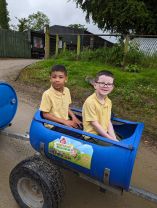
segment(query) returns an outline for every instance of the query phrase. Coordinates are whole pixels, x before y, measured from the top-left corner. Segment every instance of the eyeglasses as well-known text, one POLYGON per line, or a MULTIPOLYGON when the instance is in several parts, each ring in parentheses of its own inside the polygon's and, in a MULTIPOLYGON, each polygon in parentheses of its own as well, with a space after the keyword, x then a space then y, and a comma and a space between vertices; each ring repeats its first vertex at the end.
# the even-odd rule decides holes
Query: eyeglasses
POLYGON ((101 82, 97 82, 95 83, 99 84, 100 87, 106 87, 104 86, 109 87, 111 87, 115 84, 111 83, 107 83, 101 82))

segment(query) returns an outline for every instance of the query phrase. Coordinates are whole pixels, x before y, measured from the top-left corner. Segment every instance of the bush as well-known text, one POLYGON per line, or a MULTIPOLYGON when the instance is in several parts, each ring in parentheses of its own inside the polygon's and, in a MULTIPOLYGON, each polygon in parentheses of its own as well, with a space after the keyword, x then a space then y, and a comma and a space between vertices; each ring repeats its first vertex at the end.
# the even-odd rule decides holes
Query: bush
MULTIPOLYGON (((121 61, 123 56, 123 49, 120 45, 116 44, 116 45, 110 48, 108 47, 101 48, 93 50, 89 49, 85 49, 82 51, 81 51, 79 59, 85 61, 96 61, 102 63, 108 64, 116 66, 120 66, 121 65, 121 61)), ((68 59, 69 60, 76 60, 77 56, 75 51, 66 51, 65 53, 61 52, 59 56, 60 58, 63 57, 68 59)))
POLYGON ((138 65, 134 64, 132 64, 128 65, 125 69, 125 71, 129 72, 138 73, 142 70, 141 69, 138 65))
POLYGON ((127 52, 126 60, 128 64, 141 64, 142 59, 145 57, 144 53, 140 51, 139 50, 138 48, 130 46, 129 49, 128 54, 127 52))
MULTIPOLYGON (((85 61, 92 61, 110 65, 115 66, 122 66, 122 64, 124 53, 124 48, 123 44, 116 44, 112 47, 105 47, 93 50, 89 49, 84 49, 80 54, 79 59, 85 61)), ((149 56, 140 51, 139 50, 138 48, 130 45, 129 48, 129 50, 126 56, 126 65, 128 65, 128 71, 137 72, 139 71, 137 65, 141 67, 148 67, 150 68, 157 67, 157 54, 155 54, 151 56, 149 56)), ((61 52, 59 55, 59 58, 63 58, 66 60, 72 61, 74 60, 78 60, 78 58, 76 52, 77 51, 70 51, 66 50, 65 52, 61 52)))

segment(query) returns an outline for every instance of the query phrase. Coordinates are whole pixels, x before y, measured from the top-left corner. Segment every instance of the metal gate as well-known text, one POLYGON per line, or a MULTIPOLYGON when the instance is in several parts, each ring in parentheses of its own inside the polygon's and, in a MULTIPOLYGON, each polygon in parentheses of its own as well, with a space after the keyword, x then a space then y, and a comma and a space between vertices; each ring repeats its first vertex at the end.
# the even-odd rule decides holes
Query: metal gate
POLYGON ((18 58, 31 58, 31 47, 30 32, 20 32, 8 30, 0 29, 0 57, 7 58, 7 57, 18 58))

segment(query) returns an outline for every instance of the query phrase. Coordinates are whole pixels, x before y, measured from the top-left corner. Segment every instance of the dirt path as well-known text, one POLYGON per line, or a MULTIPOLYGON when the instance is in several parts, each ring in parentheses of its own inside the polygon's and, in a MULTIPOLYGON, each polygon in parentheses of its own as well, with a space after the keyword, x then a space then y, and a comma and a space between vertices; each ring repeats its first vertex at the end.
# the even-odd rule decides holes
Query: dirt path
MULTIPOLYGON (((125 192, 123 196, 120 196, 109 192, 103 193, 99 192, 98 187, 84 180, 79 178, 75 175, 69 172, 64 171, 65 180, 67 187, 66 195, 62 204, 61 208, 93 208, 97 207, 102 208, 106 207, 115 208, 153 208, 157 207, 157 205, 155 204, 139 198, 125 192)), ((24 67, 19 60, 11 64, 11 60, 0 60, 0 81, 3 77, 3 79, 8 80, 14 87, 16 89, 19 101, 19 105, 17 113, 12 126, 8 129, 11 131, 23 133, 29 129, 30 122, 34 113, 38 106, 41 92, 37 93, 35 89, 26 87, 21 85, 17 82, 14 82, 12 78, 17 76, 20 70, 20 67, 24 67), (15 67, 12 68, 13 64, 15 67), (10 73, 12 75, 10 78, 10 73), (5 71, 3 70, 5 67, 5 71)), ((19 141, 15 140, 5 137, 0 136, 0 177, 1 181, 0 186, 0 208, 19 208, 12 196, 10 192, 9 185, 9 174, 12 168, 20 161, 28 156, 33 154, 33 150, 27 142, 19 141)), ((137 186, 141 188, 144 188, 157 194, 157 155, 157 151, 156 147, 149 147, 147 143, 142 143, 139 150, 136 161, 132 179, 132 184, 137 186)), ((33 61, 26 60, 26 65, 33 61)))
POLYGON ((31 64, 37 61, 34 59, 0 59, 0 80, 14 80, 17 76, 22 68, 26 67, 26 66, 31 64))

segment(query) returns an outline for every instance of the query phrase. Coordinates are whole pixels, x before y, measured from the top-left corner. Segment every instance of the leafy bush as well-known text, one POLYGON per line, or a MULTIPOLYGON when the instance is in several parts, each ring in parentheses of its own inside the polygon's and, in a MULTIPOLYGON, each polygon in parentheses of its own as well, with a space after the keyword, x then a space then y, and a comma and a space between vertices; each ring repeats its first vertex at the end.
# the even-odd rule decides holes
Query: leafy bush
POLYGON ((72 60, 70 61, 76 60, 77 56, 75 51, 73 51, 65 50, 65 52, 61 51, 58 57, 60 58, 64 58, 66 60, 72 60))
POLYGON ((139 51, 139 49, 135 47, 131 46, 129 46, 129 51, 128 51, 126 59, 128 64, 140 64, 142 59, 146 56, 145 55, 143 52, 139 51))
MULTIPOLYGON (((104 64, 108 64, 114 66, 122 66, 122 64, 124 53, 124 48, 123 44, 116 44, 112 47, 105 47, 93 50, 89 49, 85 49, 81 51, 79 58, 79 60, 86 61, 91 61, 98 62, 104 64)), ((128 65, 128 66, 127 70, 131 72, 139 72, 140 70, 136 68, 141 67, 147 67, 152 68, 157 67, 157 54, 152 54, 154 55, 149 56, 140 51, 139 51, 138 47, 133 46, 129 44, 129 50, 126 56, 126 65, 128 65)), ((66 50, 65 52, 60 52, 59 57, 60 58, 64 58, 64 60, 75 61, 73 60, 78 60, 77 56, 76 51, 70 51, 66 50)))
MULTIPOLYGON (((93 50, 89 49, 85 49, 82 51, 81 51, 79 59, 85 61, 94 61, 98 62, 112 65, 116 66, 120 66, 121 64, 122 59, 123 55, 123 49, 119 44, 115 44, 115 46, 111 47, 112 48, 106 47, 93 50)), ((67 51, 63 53, 63 52, 60 53, 59 58, 63 57, 67 59, 68 60, 76 60, 77 56, 75 51, 69 51, 65 50, 67 51)))
POLYGON ((128 65, 125 69, 125 71, 129 72, 138 73, 142 70, 141 69, 138 65, 134 64, 132 64, 128 65))

